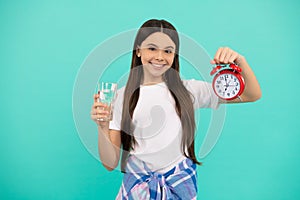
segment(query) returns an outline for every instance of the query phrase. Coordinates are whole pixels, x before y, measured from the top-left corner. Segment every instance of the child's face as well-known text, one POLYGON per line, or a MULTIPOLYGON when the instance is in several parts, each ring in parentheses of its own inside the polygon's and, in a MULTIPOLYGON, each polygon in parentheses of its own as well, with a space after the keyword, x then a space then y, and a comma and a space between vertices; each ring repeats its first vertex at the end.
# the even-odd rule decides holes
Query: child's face
POLYGON ((164 33, 160 32, 155 32, 147 37, 142 43, 137 52, 138 55, 140 55, 143 66, 144 72, 144 79, 150 81, 162 81, 162 76, 172 65, 174 59, 176 46, 170 37, 164 33))

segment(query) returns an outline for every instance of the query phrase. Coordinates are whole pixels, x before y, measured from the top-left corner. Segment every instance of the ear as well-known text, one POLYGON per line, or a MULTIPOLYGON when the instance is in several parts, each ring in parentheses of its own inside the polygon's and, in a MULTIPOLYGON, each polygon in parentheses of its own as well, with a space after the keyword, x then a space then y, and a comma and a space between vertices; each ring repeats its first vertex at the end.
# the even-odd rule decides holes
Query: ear
POLYGON ((140 54, 140 46, 137 46, 136 51, 137 58, 138 57, 142 56, 140 54))

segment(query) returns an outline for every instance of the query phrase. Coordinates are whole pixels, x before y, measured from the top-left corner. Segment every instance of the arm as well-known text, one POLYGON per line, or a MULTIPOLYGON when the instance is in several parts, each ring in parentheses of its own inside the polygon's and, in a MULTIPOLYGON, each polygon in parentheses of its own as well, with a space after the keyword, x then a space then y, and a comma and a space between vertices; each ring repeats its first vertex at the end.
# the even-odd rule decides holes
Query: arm
POLYGON ((97 95, 94 95, 94 103, 92 107, 91 116, 92 120, 94 120, 98 126, 98 149, 100 157, 100 159, 103 165, 106 169, 110 171, 117 167, 119 161, 120 155, 120 150, 121 142, 120 131, 116 130, 113 130, 109 129, 109 122, 99 121, 97 119, 105 117, 108 113, 108 112, 101 108, 105 107, 107 105, 97 102, 99 95, 95 94, 97 95))
POLYGON ((234 63, 238 65, 242 70, 242 75, 245 81, 245 87, 244 92, 240 95, 241 99, 234 99, 229 101, 221 100, 220 98, 220 103, 234 103, 249 102, 253 102, 261 98, 261 90, 258 82, 252 70, 244 57, 239 54, 231 49, 227 47, 220 47, 216 53, 214 59, 210 62, 213 64, 218 64, 223 63, 227 64, 230 63, 234 63))

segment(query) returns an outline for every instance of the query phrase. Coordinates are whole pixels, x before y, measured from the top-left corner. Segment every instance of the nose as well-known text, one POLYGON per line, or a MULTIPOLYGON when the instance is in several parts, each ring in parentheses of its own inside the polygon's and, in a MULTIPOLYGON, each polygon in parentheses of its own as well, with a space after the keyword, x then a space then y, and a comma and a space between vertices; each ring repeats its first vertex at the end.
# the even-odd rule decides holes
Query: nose
POLYGON ((158 50, 156 56, 155 54, 155 59, 159 61, 160 61, 164 60, 163 55, 163 50, 158 50))

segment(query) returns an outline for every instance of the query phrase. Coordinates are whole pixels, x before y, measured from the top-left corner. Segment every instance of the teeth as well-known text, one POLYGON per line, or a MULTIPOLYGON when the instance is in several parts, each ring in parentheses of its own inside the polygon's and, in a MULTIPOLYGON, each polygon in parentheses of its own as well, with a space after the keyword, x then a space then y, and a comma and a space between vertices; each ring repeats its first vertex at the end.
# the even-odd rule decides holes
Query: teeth
POLYGON ((153 63, 151 64, 155 67, 159 67, 159 68, 164 66, 165 65, 157 64, 153 64, 153 63))

